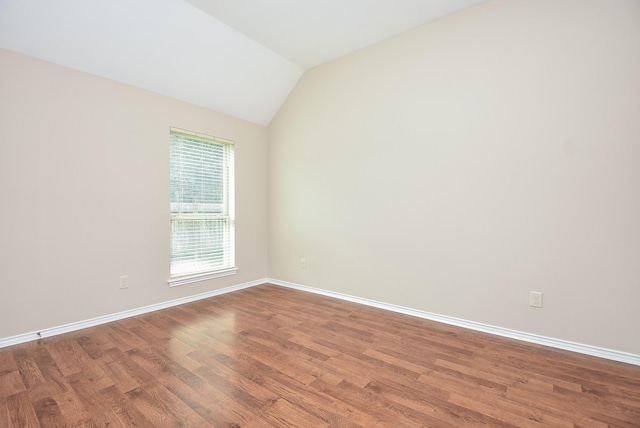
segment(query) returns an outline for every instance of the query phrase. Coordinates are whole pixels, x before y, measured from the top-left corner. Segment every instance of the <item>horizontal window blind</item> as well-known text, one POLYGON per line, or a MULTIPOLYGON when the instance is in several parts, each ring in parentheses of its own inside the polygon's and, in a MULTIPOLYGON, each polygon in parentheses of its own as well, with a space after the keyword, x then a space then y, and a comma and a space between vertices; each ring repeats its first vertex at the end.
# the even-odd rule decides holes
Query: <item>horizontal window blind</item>
POLYGON ((234 267, 235 263, 234 232, 234 221, 233 144, 229 141, 173 128, 170 135, 170 207, 171 241, 170 271, 172 278, 193 275, 205 274, 234 267))

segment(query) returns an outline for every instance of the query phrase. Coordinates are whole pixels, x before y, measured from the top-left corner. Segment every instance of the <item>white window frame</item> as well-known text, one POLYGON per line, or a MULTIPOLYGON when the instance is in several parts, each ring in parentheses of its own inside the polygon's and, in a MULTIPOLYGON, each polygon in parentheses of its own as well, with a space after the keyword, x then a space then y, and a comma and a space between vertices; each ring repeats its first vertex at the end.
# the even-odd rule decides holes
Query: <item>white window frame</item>
MULTIPOLYGON (((234 159, 234 145, 233 141, 172 127, 170 131, 170 144, 174 136, 222 146, 224 151, 222 161, 224 188, 224 202, 220 213, 181 212, 184 206, 195 205, 182 202, 171 202, 172 198, 170 194, 170 277, 168 282, 171 287, 192 283, 235 274, 238 270, 235 264, 235 210, 234 159), (198 221, 202 220, 224 221, 225 226, 222 241, 224 249, 222 265, 210 269, 196 268, 199 258, 195 255, 190 268, 186 271, 189 261, 184 262, 180 265, 174 258, 174 237, 173 226, 179 222, 198 221)), ((174 189, 170 183, 170 192, 179 191, 182 189, 174 189)), ((211 166, 220 166, 217 163, 211 166)))

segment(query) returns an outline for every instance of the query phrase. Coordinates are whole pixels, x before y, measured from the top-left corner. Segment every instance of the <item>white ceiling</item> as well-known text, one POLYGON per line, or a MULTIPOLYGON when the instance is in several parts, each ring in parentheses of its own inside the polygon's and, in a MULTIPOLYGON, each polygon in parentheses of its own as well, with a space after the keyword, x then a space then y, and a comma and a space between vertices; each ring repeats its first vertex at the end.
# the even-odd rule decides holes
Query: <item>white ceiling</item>
POLYGON ((486 0, 54 0, 0 0, 0 47, 101 76, 213 109, 259 124, 267 125, 302 74, 307 69, 445 15, 486 0))
POLYGON ((214 0, 185 0, 205 12, 248 36, 304 69, 313 67, 441 17, 486 0, 214 0))

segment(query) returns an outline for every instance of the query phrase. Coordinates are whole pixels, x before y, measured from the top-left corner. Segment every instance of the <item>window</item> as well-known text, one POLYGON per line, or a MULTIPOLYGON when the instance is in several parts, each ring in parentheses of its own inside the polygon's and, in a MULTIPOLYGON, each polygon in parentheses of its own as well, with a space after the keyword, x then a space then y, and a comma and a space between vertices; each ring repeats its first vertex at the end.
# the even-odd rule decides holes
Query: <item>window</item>
POLYGON ((171 226, 170 285, 173 286, 235 273, 234 222, 234 172, 233 143, 222 139, 173 128, 170 133, 170 222, 171 226))

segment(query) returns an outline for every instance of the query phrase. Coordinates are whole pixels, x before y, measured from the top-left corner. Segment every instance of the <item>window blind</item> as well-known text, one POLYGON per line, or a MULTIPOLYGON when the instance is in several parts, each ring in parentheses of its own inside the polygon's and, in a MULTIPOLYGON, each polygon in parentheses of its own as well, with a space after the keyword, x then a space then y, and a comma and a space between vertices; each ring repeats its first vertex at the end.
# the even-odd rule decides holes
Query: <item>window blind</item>
POLYGON ((170 207, 171 241, 170 270, 171 278, 208 274, 227 270, 235 267, 234 222, 233 143, 226 140, 172 128, 170 135, 170 207))

